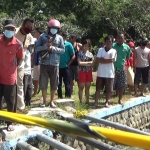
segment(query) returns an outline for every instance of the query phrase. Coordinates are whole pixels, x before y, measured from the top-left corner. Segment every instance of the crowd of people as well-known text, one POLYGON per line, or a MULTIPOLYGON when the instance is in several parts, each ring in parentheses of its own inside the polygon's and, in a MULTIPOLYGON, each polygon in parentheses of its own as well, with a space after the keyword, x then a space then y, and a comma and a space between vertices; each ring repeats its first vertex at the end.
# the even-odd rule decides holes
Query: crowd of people
MULTIPOLYGON (((8 111, 15 112, 18 110, 24 110, 26 106, 31 106, 31 98, 37 95, 40 88, 42 94, 43 102, 40 107, 45 107, 46 105, 48 84, 50 80, 50 96, 49 107, 56 108, 54 101, 56 93, 57 92, 59 98, 71 98, 73 93, 74 83, 76 82, 78 86, 78 96, 81 103, 83 102, 83 92, 85 89, 85 103, 89 105, 89 99, 91 82, 93 82, 92 70, 94 63, 94 56, 91 51, 92 45, 90 39, 84 39, 81 43, 77 41, 77 36, 74 34, 70 34, 68 39, 68 32, 60 30, 61 26, 60 22, 55 19, 50 19, 45 32, 40 27, 34 28, 35 24, 33 19, 27 17, 23 22, 21 26, 17 28, 14 19, 8 19, 4 21, 4 29, 3 33, 0 37, 0 49, 1 53, 0 58, 0 109, 3 109, 2 100, 4 96, 6 102, 8 111), (65 86, 65 94, 63 97, 62 88, 63 82, 65 86), (31 72, 33 66, 33 77, 31 72)), ((112 90, 116 90, 116 94, 118 97, 118 103, 122 105, 123 104, 122 99, 124 92, 128 85, 130 93, 134 89, 134 96, 138 96, 137 90, 141 81, 142 84, 140 96, 145 96, 144 92, 148 83, 149 75, 150 50, 147 38, 141 38, 136 44, 131 40, 126 40, 123 32, 118 32, 116 39, 112 36, 106 36, 104 40, 104 44, 98 51, 96 58, 98 65, 95 93, 95 101, 94 106, 97 107, 100 96, 100 91, 103 90, 106 95, 105 107, 109 107, 109 103, 111 99, 112 90)), ((14 126, 11 122, 7 122, 7 130, 10 131, 14 130, 14 126)))

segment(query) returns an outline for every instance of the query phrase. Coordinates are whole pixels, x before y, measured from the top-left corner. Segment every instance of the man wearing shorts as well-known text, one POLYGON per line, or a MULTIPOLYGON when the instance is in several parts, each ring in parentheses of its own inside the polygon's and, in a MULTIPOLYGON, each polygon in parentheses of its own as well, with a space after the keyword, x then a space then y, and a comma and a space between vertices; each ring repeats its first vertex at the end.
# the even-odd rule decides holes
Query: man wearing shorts
POLYGON ((43 33, 38 40, 35 46, 35 51, 40 52, 47 52, 44 54, 48 53, 42 58, 41 56, 40 65, 40 77, 39 84, 40 88, 42 91, 43 101, 43 105, 42 103, 41 107, 45 107, 46 103, 47 94, 48 80, 50 77, 50 92, 51 96, 50 101, 50 107, 55 108, 56 106, 53 101, 54 101, 54 99, 55 93, 58 88, 59 68, 60 54, 63 54, 65 51, 64 43, 63 38, 59 35, 56 33, 59 31, 60 27, 60 23, 59 21, 55 19, 51 19, 48 23, 47 32, 43 33), (52 42, 51 40, 52 37, 52 42))
POLYGON ((134 57, 134 70, 135 74, 134 83, 135 96, 137 96, 137 87, 138 87, 141 76, 142 76, 142 85, 141 92, 140 96, 146 96, 144 95, 144 91, 146 87, 146 86, 148 83, 149 68, 150 56, 150 49, 146 47, 148 42, 147 38, 142 38, 141 42, 141 46, 139 46, 135 48, 134 57))
POLYGON ((108 103, 111 97, 111 93, 113 90, 113 86, 115 73, 114 66, 113 62, 115 62, 117 57, 117 55, 116 50, 112 48, 113 39, 114 38, 110 36, 106 36, 104 40, 105 44, 105 47, 100 48, 97 55, 97 60, 99 64, 97 74, 96 86, 95 99, 95 106, 98 106, 98 100, 100 96, 100 90, 103 90, 105 85, 106 93, 106 99, 105 106, 108 107, 109 107, 108 103))
POLYGON ((130 47, 126 44, 124 43, 125 39, 124 34, 120 32, 117 35, 117 39, 115 40, 117 40, 113 45, 112 47, 117 51, 117 59, 114 63, 115 69, 115 76, 114 85, 115 85, 117 81, 118 83, 118 92, 119 98, 118 102, 119 104, 123 104, 122 101, 123 94, 125 87, 126 89, 127 83, 127 79, 126 72, 124 67, 125 63, 126 60, 130 58, 131 51, 130 47))

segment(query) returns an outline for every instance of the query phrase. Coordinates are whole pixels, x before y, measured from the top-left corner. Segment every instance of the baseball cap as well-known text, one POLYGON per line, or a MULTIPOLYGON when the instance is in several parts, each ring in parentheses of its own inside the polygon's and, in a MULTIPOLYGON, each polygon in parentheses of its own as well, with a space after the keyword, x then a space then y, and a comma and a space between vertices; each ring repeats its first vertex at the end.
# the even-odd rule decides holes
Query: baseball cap
POLYGON ((129 47, 132 48, 136 45, 134 43, 130 41, 128 44, 129 47))
POLYGON ((14 27, 15 29, 16 26, 15 21, 12 19, 7 19, 5 20, 3 25, 5 26, 3 27, 9 27, 7 26, 14 27))

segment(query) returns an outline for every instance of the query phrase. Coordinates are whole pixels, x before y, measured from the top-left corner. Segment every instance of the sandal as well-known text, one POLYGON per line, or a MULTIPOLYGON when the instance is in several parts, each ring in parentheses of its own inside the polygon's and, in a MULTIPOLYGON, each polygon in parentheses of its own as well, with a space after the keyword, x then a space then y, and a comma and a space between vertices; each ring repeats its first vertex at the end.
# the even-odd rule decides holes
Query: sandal
POLYGON ((14 131, 15 129, 15 128, 13 124, 9 124, 8 126, 7 124, 7 131, 14 131))
POLYGON ((45 108, 45 104, 41 104, 40 106, 41 108, 45 108))
POLYGON ((146 95, 142 93, 141 92, 140 96, 146 97, 146 95))
POLYGON ((138 94, 134 94, 131 96, 138 97, 138 94))
POLYGON ((108 108, 110 107, 108 103, 105 103, 105 107, 108 108))
POLYGON ((52 108, 56 108, 57 107, 54 103, 50 103, 50 107, 52 108))
POLYGON ((118 101, 119 104, 123 106, 125 104, 121 101, 118 101))

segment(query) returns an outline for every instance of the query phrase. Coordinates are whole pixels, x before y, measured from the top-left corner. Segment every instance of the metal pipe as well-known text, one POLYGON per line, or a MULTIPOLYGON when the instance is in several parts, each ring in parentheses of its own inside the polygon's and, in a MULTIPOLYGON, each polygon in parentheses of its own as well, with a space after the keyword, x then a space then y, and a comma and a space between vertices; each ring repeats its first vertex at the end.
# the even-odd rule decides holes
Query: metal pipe
MULTIPOLYGON (((99 148, 97 149, 108 150, 120 150, 116 148, 109 145, 105 143, 91 138, 77 137, 76 138, 76 139, 88 144, 93 146, 94 147, 99 148)), ((80 120, 73 118, 67 118, 66 117, 67 121, 74 123, 78 125, 79 124, 88 125, 88 123, 86 123, 80 120)))
POLYGON ((137 129, 135 129, 131 127, 126 126, 121 124, 112 122, 107 120, 102 119, 98 119, 90 116, 89 115, 85 115, 87 116, 85 117, 93 122, 104 124, 104 125, 109 126, 120 130, 136 133, 150 136, 150 133, 145 132, 137 129))
POLYGON ((20 139, 17 143, 17 147, 23 150, 40 150, 36 148, 25 142, 21 140, 20 139))
POLYGON ((119 150, 119 149, 109 145, 105 143, 100 141, 99 139, 99 141, 94 139, 90 138, 76 137, 77 140, 81 141, 90 145, 96 148, 104 150, 119 150))
POLYGON ((75 150, 75 149, 67 145, 65 145, 65 144, 58 141, 52 138, 40 133, 37 134, 37 139, 47 144, 52 146, 52 147, 57 149, 60 150, 75 150))

